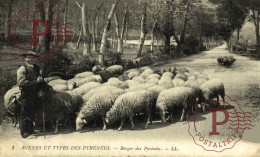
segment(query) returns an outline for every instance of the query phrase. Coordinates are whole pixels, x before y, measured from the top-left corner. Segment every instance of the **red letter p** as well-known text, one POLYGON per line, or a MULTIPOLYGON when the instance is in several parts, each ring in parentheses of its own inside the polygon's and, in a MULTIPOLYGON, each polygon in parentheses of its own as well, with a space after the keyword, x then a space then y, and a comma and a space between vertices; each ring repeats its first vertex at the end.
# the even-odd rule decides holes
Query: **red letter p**
POLYGON ((37 41, 37 36, 43 36, 47 34, 50 30, 50 26, 48 22, 46 20, 38 19, 34 19, 36 20, 31 20, 29 21, 33 23, 33 42, 29 45, 34 46, 40 46, 38 42, 37 41), (45 31, 41 33, 38 33, 37 30, 37 24, 39 23, 43 23, 45 26, 45 31))
POLYGON ((217 132, 216 127, 218 125, 223 125, 227 123, 229 119, 229 115, 227 111, 224 109, 210 109, 210 110, 212 113, 212 132, 209 133, 209 135, 218 135, 221 133, 217 132), (217 114, 216 116, 217 111, 223 112, 225 116, 225 119, 221 122, 217 122, 217 114))

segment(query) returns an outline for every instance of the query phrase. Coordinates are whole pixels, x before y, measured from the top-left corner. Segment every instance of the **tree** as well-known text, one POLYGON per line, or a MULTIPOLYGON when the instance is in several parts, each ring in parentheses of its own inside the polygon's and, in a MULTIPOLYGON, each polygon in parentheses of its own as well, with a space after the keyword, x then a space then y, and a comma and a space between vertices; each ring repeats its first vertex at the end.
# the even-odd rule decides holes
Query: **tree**
POLYGON ((88 57, 91 56, 91 35, 89 31, 88 19, 87 8, 85 2, 81 3, 83 4, 81 6, 76 0, 76 3, 81 10, 82 14, 82 24, 84 45, 83 57, 84 56, 88 57))
POLYGON ((255 28, 256 44, 257 59, 258 58, 260 58, 260 39, 259 24, 260 20, 259 22, 260 10, 260 1, 258 0, 249 0, 249 5, 248 5, 251 12, 250 19, 252 21, 253 21, 255 28))
POLYGON ((91 27, 92 25, 92 45, 93 51, 96 51, 97 49, 97 43, 96 39, 98 36, 96 35, 98 31, 97 32, 99 25, 99 14, 100 10, 103 5, 104 1, 101 1, 101 2, 98 0, 96 5, 93 11, 93 16, 92 23, 91 27))
POLYGON ((176 39, 177 37, 177 35, 175 33, 175 29, 173 25, 174 21, 174 13, 175 9, 174 2, 170 0, 165 0, 167 1, 160 1, 160 9, 162 10, 160 14, 160 17, 159 26, 163 35, 164 35, 164 49, 163 53, 168 55, 169 53, 170 55, 170 48, 171 50, 170 41, 171 37, 174 36, 176 39))
MULTIPOLYGON (((55 3, 58 3, 58 1, 54 2, 52 0, 48 0, 46 1, 47 5, 46 5, 48 10, 48 12, 47 10, 48 16, 45 17, 47 22, 50 24, 52 24, 53 21, 52 18, 54 14, 54 12, 52 10, 54 6, 55 3)), ((44 37, 44 52, 48 52, 47 53, 50 51, 51 35, 51 31, 49 31, 44 37)), ((43 15, 41 13, 41 15, 43 19, 43 15)), ((39 7, 42 8, 44 7, 39 7)))
POLYGON ((247 17, 249 13, 248 8, 248 1, 236 0, 220 0, 216 1, 216 0, 212 2, 219 4, 218 5, 216 12, 218 20, 218 28, 219 35, 221 35, 228 44, 229 49, 232 51, 232 42, 231 37, 234 31, 238 29, 239 30, 241 29, 244 24, 247 17))
POLYGON ((104 63, 104 55, 107 51, 107 46, 108 42, 107 39, 108 33, 110 29, 111 25, 111 21, 117 6, 120 0, 114 0, 114 1, 111 8, 106 21, 106 25, 105 25, 103 34, 101 42, 100 52, 99 57, 99 62, 103 67, 104 63))
POLYGON ((64 16, 64 22, 65 26, 64 33, 63 45, 66 47, 66 41, 65 43, 66 39, 66 28, 67 18, 68 8, 68 4, 69 0, 65 0, 65 4, 64 7, 65 5, 64 16))
POLYGON ((123 53, 123 41, 126 29, 126 24, 128 12, 128 5, 129 4, 125 3, 125 9, 123 17, 122 24, 121 32, 119 31, 120 29, 119 24, 119 20, 116 12, 115 11, 114 16, 116 27, 116 32, 118 45, 117 52, 119 53, 123 53))
POLYGON ((146 16, 147 12, 146 14, 147 10, 147 4, 144 2, 141 3, 142 7, 142 13, 141 24, 141 28, 140 39, 139 44, 137 50, 137 56, 135 57, 139 58, 137 57, 141 57, 142 53, 142 49, 144 44, 145 38, 148 32, 146 25, 146 18, 147 14, 146 16))
POLYGON ((6 16, 5 25, 5 40, 7 40, 10 32, 9 31, 10 20, 12 11, 12 8, 14 0, 8 0, 10 1, 6 3, 8 3, 8 8, 6 16))
MULTIPOLYGON (((150 4, 150 7, 152 11, 149 12, 152 14, 152 19, 154 19, 152 23, 154 24, 152 24, 151 37, 151 50, 153 53, 154 49, 154 37, 156 37, 156 40, 159 32, 159 26, 158 26, 160 11, 161 11, 159 3, 159 1, 155 1, 154 4, 153 2, 151 6, 150 4)), ((158 47, 158 42, 157 45, 158 47)))
POLYGON ((82 37, 83 28, 81 24, 79 35, 78 38, 76 45, 76 49, 79 49, 79 45, 82 37))

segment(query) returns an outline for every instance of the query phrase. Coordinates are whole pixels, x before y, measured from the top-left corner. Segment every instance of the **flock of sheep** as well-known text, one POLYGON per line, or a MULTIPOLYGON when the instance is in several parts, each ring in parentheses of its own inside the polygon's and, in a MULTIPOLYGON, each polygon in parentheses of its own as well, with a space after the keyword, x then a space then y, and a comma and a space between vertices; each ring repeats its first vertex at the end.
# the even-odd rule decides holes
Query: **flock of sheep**
MULTIPOLYGON (((118 121, 122 122, 117 130, 122 130, 124 124, 126 119, 130 119, 131 125, 131 129, 134 129, 133 117, 141 113, 145 115, 145 122, 144 129, 146 129, 149 122, 152 123, 152 116, 156 114, 160 115, 162 122, 166 122, 166 113, 170 116, 169 120, 173 121, 173 113, 177 108, 181 110, 180 122, 186 118, 188 113, 193 111, 193 105, 198 103, 202 105, 196 107, 206 106, 204 104, 216 97, 218 100, 220 95, 224 101, 225 90, 222 81, 215 79, 210 80, 206 74, 198 72, 190 72, 185 68, 177 68, 164 69, 160 71, 155 71, 149 67, 144 67, 137 69, 132 69, 125 71, 123 67, 119 65, 114 65, 104 69, 98 66, 93 67, 92 72, 89 71, 77 74, 75 77, 69 80, 63 80, 55 76, 44 79, 49 86, 43 90, 38 94, 42 99, 45 106, 46 121, 50 120, 55 127, 55 133, 57 133, 60 121, 67 121, 71 114, 77 113, 76 117, 72 120, 76 123, 76 131, 82 130, 83 126, 101 117, 103 121, 103 129, 105 130, 109 126, 118 121)), ((18 90, 10 89, 5 96, 5 107, 10 110, 11 97, 17 94, 18 90)))

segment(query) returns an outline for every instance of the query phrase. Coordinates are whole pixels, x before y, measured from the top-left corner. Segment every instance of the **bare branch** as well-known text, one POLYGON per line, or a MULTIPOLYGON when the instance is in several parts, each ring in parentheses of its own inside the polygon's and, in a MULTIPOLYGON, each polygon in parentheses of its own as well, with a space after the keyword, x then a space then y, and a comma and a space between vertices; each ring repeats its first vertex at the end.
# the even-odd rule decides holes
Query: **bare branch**
POLYGON ((76 1, 75 1, 79 8, 82 9, 81 5, 76 1))
POLYGON ((103 5, 104 3, 104 1, 102 1, 99 6, 98 6, 96 10, 99 11, 103 5))

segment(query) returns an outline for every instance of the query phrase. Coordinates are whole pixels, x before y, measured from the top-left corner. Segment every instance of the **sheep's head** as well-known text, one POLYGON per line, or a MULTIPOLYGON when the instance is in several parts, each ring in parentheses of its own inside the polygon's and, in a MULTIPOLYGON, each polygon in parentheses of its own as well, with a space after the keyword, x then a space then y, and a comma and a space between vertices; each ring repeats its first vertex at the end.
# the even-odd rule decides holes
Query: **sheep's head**
POLYGON ((165 123, 166 121, 165 115, 165 111, 160 111, 159 113, 161 117, 162 122, 165 123))
POLYGON ((76 84, 73 80, 73 82, 69 82, 68 87, 69 90, 74 90, 72 89, 76 88, 76 84))
POLYGON ((85 118, 81 118, 77 117, 76 122, 76 129, 77 131, 81 131, 84 125, 88 123, 87 122, 85 118))
POLYGON ((108 125, 109 123, 109 118, 106 117, 105 120, 108 125))
POLYGON ((112 114, 109 112, 107 112, 105 120, 108 125, 110 125, 116 122, 118 119, 116 115, 112 114))

